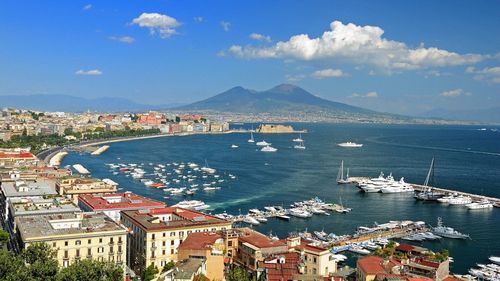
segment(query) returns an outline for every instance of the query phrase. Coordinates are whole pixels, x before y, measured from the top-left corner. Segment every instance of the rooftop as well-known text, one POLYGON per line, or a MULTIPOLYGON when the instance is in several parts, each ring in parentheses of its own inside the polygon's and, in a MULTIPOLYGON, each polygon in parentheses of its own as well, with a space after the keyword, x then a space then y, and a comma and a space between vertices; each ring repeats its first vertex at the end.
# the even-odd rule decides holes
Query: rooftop
POLYGON ((293 253, 286 253, 278 255, 269 256, 263 261, 259 263, 259 268, 264 268, 267 272, 267 279, 265 280, 271 281, 294 280, 295 275, 299 274, 298 267, 300 263, 300 258, 298 253, 291 252, 293 253))
POLYGON ((202 265, 204 261, 203 259, 191 258, 181 262, 176 266, 175 277, 177 279, 191 279, 192 276, 197 273, 199 269, 202 265))
POLYGON ((188 235, 188 236, 179 247, 179 250, 198 250, 211 249, 211 246, 216 243, 217 240, 222 238, 222 235, 220 233, 212 232, 196 232, 188 235))
POLYGON ((357 260, 357 267, 362 270, 365 274, 375 274, 386 273, 386 271, 383 265, 383 258, 376 256, 368 256, 357 260))
POLYGON ((39 216, 17 217, 16 221, 19 231, 23 240, 30 239, 50 239, 49 236, 56 236, 73 235, 94 233, 107 232, 122 232, 124 235, 127 231, 121 227, 103 213, 82 213, 80 214, 55 214, 39 216))
POLYGON ((285 246, 288 244, 287 243, 281 240, 275 240, 259 232, 253 230, 249 228, 242 228, 237 230, 239 230, 239 240, 255 246, 259 248, 268 248, 285 246))
POLYGON ((70 201, 63 197, 59 197, 45 198, 40 196, 33 198, 10 198, 10 207, 12 211, 12 215, 15 217, 20 216, 35 215, 39 214, 62 213, 67 213, 82 212, 79 208, 70 201))
POLYGON ((177 228, 198 227, 221 224, 231 225, 230 222, 213 216, 192 210, 176 207, 166 207, 164 208, 157 208, 148 210, 126 211, 122 211, 122 216, 127 217, 144 230, 151 231, 177 228))
POLYGON ((103 210, 134 210, 146 208, 160 208, 165 207, 165 203, 151 199, 140 196, 130 192, 124 192, 126 193, 102 194, 84 194, 79 196, 79 203, 84 204, 94 211, 103 210))
POLYGON ((33 159, 36 157, 30 152, 0 152, 0 159, 12 158, 27 159, 33 159))
POLYGON ((5 182, 1 184, 1 189, 5 197, 14 197, 33 196, 52 195, 56 195, 57 193, 53 185, 53 181, 45 181, 29 182, 29 183, 22 181, 17 181, 13 182, 5 182))

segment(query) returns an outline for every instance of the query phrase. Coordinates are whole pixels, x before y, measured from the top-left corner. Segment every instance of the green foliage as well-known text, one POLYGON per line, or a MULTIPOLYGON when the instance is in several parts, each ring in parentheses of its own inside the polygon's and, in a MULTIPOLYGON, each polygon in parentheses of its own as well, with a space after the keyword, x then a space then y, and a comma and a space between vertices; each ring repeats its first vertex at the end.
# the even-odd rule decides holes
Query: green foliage
POLYGON ((172 261, 171 261, 166 264, 165 265, 162 271, 162 272, 166 272, 175 267, 175 263, 172 261))
POLYGON ((434 254, 433 259, 434 260, 440 262, 446 261, 449 257, 449 251, 447 249, 443 249, 437 253, 434 254))
POLYGON ((227 281, 251 281, 252 279, 249 274, 246 270, 240 267, 235 267, 227 271, 226 277, 227 281))
POLYGON ((100 262, 93 260, 83 260, 79 262, 71 264, 71 265, 61 270, 57 276, 57 281, 118 281, 123 280, 123 272, 122 268, 112 263, 108 263, 100 262))
POLYGON ((155 277, 159 272, 158 268, 153 265, 149 265, 146 269, 145 268, 143 280, 146 281, 150 281, 154 279, 155 277))
POLYGON ((4 231, 5 230, 0 229, 0 244, 4 244, 8 242, 9 240, 9 236, 8 232, 4 231))
POLYGON ((13 281, 107 281, 119 281, 123 280, 123 269, 116 264, 99 262, 94 260, 84 260, 80 262, 71 264, 70 266, 59 271, 59 266, 55 257, 55 253, 48 244, 42 243, 29 245, 19 256, 15 255, 10 252, 0 252, 0 280, 13 281))

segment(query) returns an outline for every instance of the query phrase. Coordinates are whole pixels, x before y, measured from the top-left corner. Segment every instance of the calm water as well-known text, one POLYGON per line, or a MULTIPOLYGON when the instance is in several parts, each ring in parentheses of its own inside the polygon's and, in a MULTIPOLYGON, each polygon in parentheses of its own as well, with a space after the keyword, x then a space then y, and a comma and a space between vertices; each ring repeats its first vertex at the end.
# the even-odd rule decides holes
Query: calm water
POLYGON ((434 225, 437 217, 442 217, 445 224, 470 235, 473 240, 463 241, 444 239, 439 242, 424 242, 423 246, 433 249, 447 248, 455 259, 452 271, 462 273, 477 262, 485 262, 489 255, 500 255, 500 209, 469 211, 463 207, 416 202, 410 194, 363 194, 351 185, 336 186, 335 179, 341 159, 350 168, 350 175, 376 177, 382 171, 387 174, 391 171, 397 180, 404 175, 407 182, 423 183, 432 157, 436 158, 435 181, 437 186, 492 196, 500 198, 500 132, 489 131, 479 131, 474 127, 353 125, 313 124, 295 124, 296 128, 308 129, 309 133, 303 135, 307 148, 304 152, 292 149, 294 135, 254 135, 257 141, 264 139, 280 150, 275 153, 264 153, 257 150, 255 145, 247 143, 248 134, 234 134, 160 138, 111 144, 111 148, 101 156, 95 157, 73 153, 66 157, 64 164, 82 163, 98 178, 108 177, 118 182, 121 188, 171 204, 185 199, 181 196, 164 200, 165 192, 147 187, 122 174, 113 175, 104 163, 144 163, 152 171, 148 163, 195 162, 201 165, 206 161, 224 177, 224 173, 237 175, 237 179, 220 184, 223 189, 213 192, 199 191, 192 199, 202 200, 211 205, 214 212, 245 213, 251 208, 261 208, 267 205, 280 205, 287 206, 295 201, 308 199, 317 196, 328 202, 338 202, 341 197, 344 204, 354 209, 347 215, 315 216, 310 219, 293 218, 289 223, 273 219, 255 229, 265 233, 273 232, 282 237, 293 231, 310 230, 323 230, 340 234, 352 233, 361 225, 371 226, 375 222, 383 223, 392 220, 421 220, 434 225), (361 149, 348 149, 339 147, 335 144, 350 140, 365 144, 361 149), (240 145, 238 149, 230 149, 231 144, 240 145))

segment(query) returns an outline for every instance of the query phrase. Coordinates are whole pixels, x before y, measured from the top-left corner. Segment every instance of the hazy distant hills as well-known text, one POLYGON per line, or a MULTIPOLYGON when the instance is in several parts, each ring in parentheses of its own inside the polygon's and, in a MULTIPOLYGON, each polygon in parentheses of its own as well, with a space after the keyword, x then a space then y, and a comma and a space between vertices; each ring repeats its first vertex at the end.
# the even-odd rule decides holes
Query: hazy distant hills
POLYGON ((432 118, 440 118, 454 120, 471 120, 483 122, 488 123, 500 123, 500 107, 491 107, 493 108, 483 109, 460 110, 452 111, 454 110, 439 109, 435 109, 422 114, 423 117, 432 118))
MULTIPOLYGON (((166 105, 159 105, 155 106, 140 104, 124 98, 114 97, 107 97, 91 99, 84 98, 66 95, 51 95, 40 94, 36 95, 20 95, 0 96, 0 108, 7 107, 45 111, 83 112, 88 110, 93 111, 109 112, 132 111, 143 111, 170 108, 166 105)), ((176 106, 175 104, 171 106, 176 106)))
POLYGON ((257 91, 246 89, 242 87, 235 87, 227 91, 207 99, 177 108, 183 110, 205 110, 227 112, 250 113, 259 113, 263 112, 274 113, 301 112, 321 113, 322 112, 334 113, 365 114, 365 115, 376 114, 376 112, 370 110, 320 98, 299 87, 288 84, 283 84, 265 91, 257 91))

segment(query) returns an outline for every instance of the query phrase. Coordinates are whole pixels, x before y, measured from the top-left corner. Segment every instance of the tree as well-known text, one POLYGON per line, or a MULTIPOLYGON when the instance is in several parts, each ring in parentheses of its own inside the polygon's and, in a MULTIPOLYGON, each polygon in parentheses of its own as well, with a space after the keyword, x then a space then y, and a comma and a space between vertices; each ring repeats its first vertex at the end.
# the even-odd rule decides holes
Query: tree
POLYGON ((0 280, 13 281, 25 281, 32 280, 29 275, 27 267, 22 259, 15 255, 10 252, 4 251, 0 251, 0 280))
POLYGON ((59 269, 57 260, 55 258, 56 253, 52 249, 48 244, 44 243, 37 243, 29 245, 22 253, 21 257, 28 266, 28 271, 32 278, 32 280, 46 281, 55 281, 59 269))
POLYGON ((9 240, 9 236, 8 232, 4 231, 5 230, 0 229, 0 244, 4 244, 8 242, 9 240))
POLYGON ((165 265, 162 271, 162 272, 166 272, 170 270, 175 267, 175 263, 172 261, 171 261, 166 264, 165 265))
POLYGON ((64 131, 64 135, 73 135, 73 128, 71 127, 67 127, 69 128, 65 128, 64 131))
POLYGON ((157 273, 158 275, 159 271, 156 266, 152 265, 150 265, 145 269, 144 274, 143 280, 146 281, 150 281, 154 279, 157 273))
POLYGON ((231 269, 230 269, 227 274, 227 280, 230 281, 250 281, 251 279, 247 271, 240 267, 235 267, 231 269))
POLYGON ((100 262, 95 260, 83 260, 79 262, 74 263, 67 267, 61 270, 57 276, 57 281, 119 281, 123 280, 123 269, 119 266, 113 263, 104 262, 100 262))

